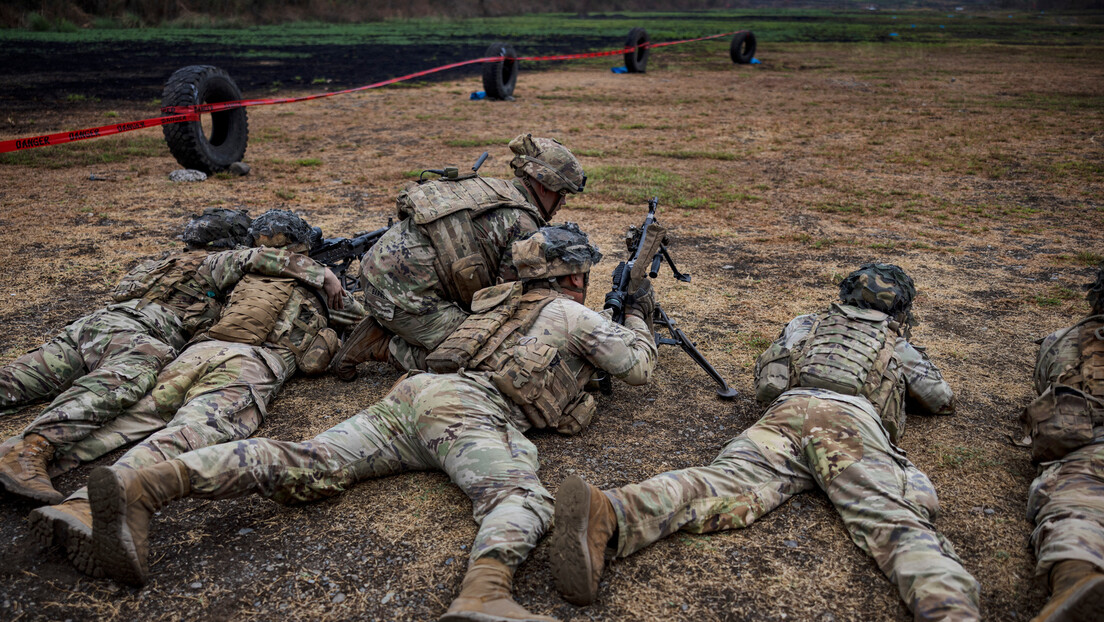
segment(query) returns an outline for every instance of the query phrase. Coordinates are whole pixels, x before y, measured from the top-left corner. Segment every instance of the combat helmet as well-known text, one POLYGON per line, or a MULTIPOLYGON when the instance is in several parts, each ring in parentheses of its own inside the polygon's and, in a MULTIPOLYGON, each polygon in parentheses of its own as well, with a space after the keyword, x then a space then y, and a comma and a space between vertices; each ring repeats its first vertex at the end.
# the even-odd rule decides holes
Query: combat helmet
POLYGON ((305 250, 309 249, 315 234, 311 226, 303 219, 291 211, 274 209, 266 212, 253 220, 249 230, 253 246, 286 247, 303 246, 305 250))
POLYGON ((865 264, 850 274, 841 282, 839 295, 841 302, 864 308, 875 309, 896 318, 903 319, 910 325, 915 325, 916 321, 910 311, 916 292, 913 281, 899 266, 874 262, 865 264))
POLYGON ((1087 284, 1083 287, 1088 290, 1086 297, 1092 308, 1092 314, 1104 314, 1104 262, 1098 268, 1097 277, 1094 283, 1087 284))
POLYGON ((590 243, 587 234, 581 230, 577 224, 568 222, 561 225, 543 227, 527 238, 513 243, 512 250, 514 264, 522 281, 541 279, 548 279, 571 274, 588 273, 592 267, 601 260, 602 255, 597 246, 590 243))
POLYGON ((210 248, 215 249, 219 248, 230 249, 237 247, 251 245, 249 232, 251 221, 247 210, 238 210, 223 208, 206 208, 200 216, 193 215, 185 226, 181 237, 188 247, 196 249, 210 248))
POLYGON ((510 141, 509 148, 515 155, 510 164, 516 177, 522 177, 527 174, 531 176, 549 190, 555 192, 582 193, 586 183, 586 176, 581 164, 573 154, 558 141, 548 138, 535 138, 530 134, 523 134, 510 141))

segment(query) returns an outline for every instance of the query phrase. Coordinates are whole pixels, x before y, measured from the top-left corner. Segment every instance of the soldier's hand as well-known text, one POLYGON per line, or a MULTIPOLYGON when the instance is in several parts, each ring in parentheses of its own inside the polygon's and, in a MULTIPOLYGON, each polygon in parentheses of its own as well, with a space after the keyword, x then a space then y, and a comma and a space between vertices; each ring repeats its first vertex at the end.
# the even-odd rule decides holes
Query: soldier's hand
POLYGON ((344 297, 345 291, 340 281, 330 269, 326 267, 325 272, 323 288, 330 309, 341 310, 345 308, 344 301, 344 297))
POLYGON ((627 301, 626 314, 632 314, 644 320, 648 325, 651 330, 655 306, 655 294, 650 279, 644 278, 638 289, 633 292, 631 296, 627 301))

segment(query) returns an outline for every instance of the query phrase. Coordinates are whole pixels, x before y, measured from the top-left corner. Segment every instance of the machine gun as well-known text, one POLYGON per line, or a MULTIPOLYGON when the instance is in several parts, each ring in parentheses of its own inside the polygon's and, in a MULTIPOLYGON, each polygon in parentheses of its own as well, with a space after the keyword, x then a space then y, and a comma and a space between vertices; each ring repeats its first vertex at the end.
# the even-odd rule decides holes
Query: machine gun
POLYGON ((423 170, 419 176, 419 183, 423 181, 426 173, 430 173, 438 175, 443 179, 456 180, 471 178, 476 176, 478 170, 483 164, 489 156, 489 152, 484 151, 479 157, 471 168, 471 172, 460 176, 458 167, 446 167, 442 169, 431 169, 423 170))
POLYGON ((392 219, 388 219, 388 226, 373 231, 359 233, 351 238, 325 238, 318 247, 311 251, 310 257, 319 263, 328 267, 339 277, 344 288, 351 293, 360 290, 360 285, 356 275, 348 275, 348 269, 354 259, 359 259, 389 230, 393 223, 392 219))
MULTIPOLYGON (((624 305, 631 301, 631 284, 639 284, 643 278, 656 278, 664 260, 669 265, 676 279, 683 282, 690 282, 692 276, 679 271, 666 247, 668 240, 666 229, 656 222, 655 214, 659 198, 653 197, 649 202, 647 215, 641 227, 631 227, 626 235, 626 245, 630 255, 627 261, 618 266, 613 275, 613 289, 606 297, 605 308, 613 311, 613 321, 623 325, 625 317, 624 305)), ((721 398, 732 399, 739 393, 730 387, 719 373, 698 350, 694 344, 667 314, 657 300, 654 308, 653 323, 656 328, 666 328, 670 336, 665 338, 657 332, 654 336, 656 345, 677 345, 693 359, 721 387, 716 391, 721 398)), ((598 377, 598 385, 603 394, 610 394, 612 388, 608 373, 598 377)))

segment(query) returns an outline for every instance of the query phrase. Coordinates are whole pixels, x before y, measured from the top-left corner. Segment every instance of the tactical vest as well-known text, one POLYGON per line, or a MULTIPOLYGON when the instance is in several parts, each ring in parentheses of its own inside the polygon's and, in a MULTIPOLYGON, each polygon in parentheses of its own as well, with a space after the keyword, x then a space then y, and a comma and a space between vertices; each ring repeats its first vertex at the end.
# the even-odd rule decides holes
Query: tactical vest
POLYGON ((300 369, 309 375, 323 371, 339 345, 335 331, 328 328, 325 307, 306 286, 295 279, 270 277, 248 273, 235 287, 217 323, 205 333, 210 338, 258 346, 264 344, 286 348, 292 352, 300 369))
MULTIPOLYGON (((1104 425, 1104 315, 1087 317, 1069 330, 1077 329, 1078 362, 1062 372, 1048 388, 1026 408, 1021 416, 1024 432, 1032 436, 1032 456, 1035 461, 1056 460, 1094 440, 1094 427, 1104 425)), ((1052 342, 1051 347, 1059 345, 1061 338, 1052 342)))
POLYGON ((833 303, 827 314, 817 319, 807 336, 795 345, 791 357, 790 387, 821 388, 845 395, 862 396, 872 403, 892 441, 896 443, 904 431, 905 417, 903 402, 905 385, 899 357, 895 356, 896 339, 901 335, 898 323, 880 311, 833 303))
POLYGON ((509 181, 471 176, 455 180, 441 179, 424 181, 403 190, 397 198, 398 218, 410 218, 429 239, 437 255, 435 266, 438 277, 450 299, 468 308, 476 291, 493 285, 500 268, 501 249, 494 247, 488 239, 477 231, 471 220, 484 212, 501 208, 515 208, 531 214, 539 224, 545 224, 541 215, 509 181))
POLYGON ((210 254, 204 251, 192 251, 159 260, 144 260, 122 278, 112 293, 113 300, 117 302, 140 299, 138 310, 152 302, 170 309, 179 316, 188 335, 202 330, 213 322, 222 307, 216 291, 208 290, 196 276, 197 270, 210 254))
POLYGON ((595 368, 586 364, 577 377, 559 355, 557 349, 525 334, 547 305, 559 297, 555 292, 543 288, 524 293, 521 282, 500 284, 480 291, 472 299, 472 315, 428 356, 426 362, 430 370, 439 373, 452 373, 465 369, 489 372, 492 381, 499 390, 519 407, 533 426, 539 428, 551 428, 565 434, 577 434, 590 422, 596 409, 595 398, 582 390, 593 374, 595 368))

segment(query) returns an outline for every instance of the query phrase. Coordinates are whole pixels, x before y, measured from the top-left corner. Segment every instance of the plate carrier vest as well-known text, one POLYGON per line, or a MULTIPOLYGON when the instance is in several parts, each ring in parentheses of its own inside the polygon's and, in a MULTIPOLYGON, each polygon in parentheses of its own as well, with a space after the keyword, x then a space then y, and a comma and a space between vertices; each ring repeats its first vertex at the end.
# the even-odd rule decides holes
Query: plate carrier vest
POLYGON ((596 409, 594 397, 582 390, 596 370, 586 363, 578 376, 572 373, 555 348, 523 334, 534 324, 543 308, 560 296, 550 289, 535 289, 523 294, 522 283, 512 281, 482 290, 473 297, 471 316, 427 357, 427 365, 434 373, 453 373, 466 369, 490 373, 491 380, 499 390, 519 407, 533 426, 539 428, 552 428, 564 434, 575 434, 588 425, 596 409))
MULTIPOLYGON (((1040 396, 1027 406, 1021 416, 1024 432, 1032 436, 1032 455, 1034 460, 1040 462, 1060 459, 1070 452, 1090 443, 1095 439, 1094 427, 1104 425, 1104 315, 1096 315, 1084 319, 1068 330, 1077 330, 1078 362, 1061 373, 1040 396)), ((1052 342, 1050 347, 1055 347, 1069 332, 1052 342)))
POLYGON ((190 251, 172 257, 142 261, 136 267, 126 274, 113 291, 112 298, 116 302, 140 299, 137 309, 141 309, 151 303, 156 303, 175 312, 181 320, 186 334, 190 335, 202 330, 211 324, 218 315, 222 305, 217 292, 208 289, 196 276, 198 268, 210 254, 206 251, 190 251))
POLYGON ((899 358, 895 354, 896 341, 900 334, 900 325, 881 311, 834 303, 826 314, 817 319, 807 336, 794 345, 790 362, 790 387, 827 389, 840 394, 865 397, 872 403, 892 441, 896 443, 904 431, 905 415, 903 404, 905 385, 899 358))
POLYGON ((524 211, 533 216, 539 226, 546 224, 539 212, 509 181, 482 177, 472 174, 455 179, 439 179, 422 181, 405 188, 396 199, 399 219, 410 218, 429 239, 437 255, 435 270, 448 297, 466 309, 470 307, 475 292, 494 285, 500 267, 501 249, 494 247, 486 237, 479 234, 473 224, 472 219, 488 211, 501 208, 512 208, 524 211))
POLYGON ((322 340, 318 345, 331 356, 338 347, 336 333, 327 327, 326 309, 309 288, 296 279, 247 274, 235 287, 217 323, 205 332, 209 338, 257 346, 264 344, 287 348, 294 354, 297 363, 305 373, 316 373, 315 367, 328 365, 329 357, 322 361, 313 355, 308 365, 304 365, 304 354, 318 338, 322 340))

